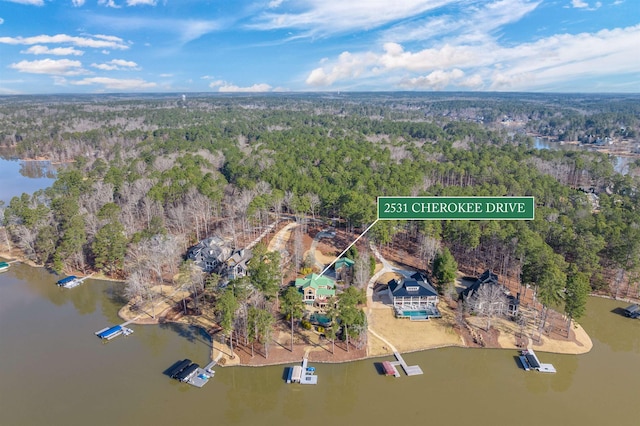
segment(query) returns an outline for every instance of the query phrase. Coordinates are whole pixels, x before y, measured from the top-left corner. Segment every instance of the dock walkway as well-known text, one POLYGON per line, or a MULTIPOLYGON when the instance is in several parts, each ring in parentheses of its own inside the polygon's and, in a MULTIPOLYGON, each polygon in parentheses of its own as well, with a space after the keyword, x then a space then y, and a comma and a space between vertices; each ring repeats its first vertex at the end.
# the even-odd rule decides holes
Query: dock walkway
MULTIPOLYGON (((420 366, 416 365, 412 366, 408 366, 406 362, 403 358, 399 352, 394 352, 394 356, 396 357, 397 361, 389 363, 394 367, 400 365, 404 370, 406 375, 409 376, 421 375, 424 374, 420 366)), ((398 374, 394 377, 399 377, 400 375, 398 374)))

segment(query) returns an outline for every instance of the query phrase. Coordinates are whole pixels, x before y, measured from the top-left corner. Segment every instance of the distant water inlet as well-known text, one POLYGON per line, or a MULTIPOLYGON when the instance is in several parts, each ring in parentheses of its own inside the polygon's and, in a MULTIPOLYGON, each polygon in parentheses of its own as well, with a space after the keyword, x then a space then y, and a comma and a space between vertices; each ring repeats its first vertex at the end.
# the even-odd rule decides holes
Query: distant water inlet
MULTIPOLYGON (((572 150, 589 149, 587 148, 581 148, 580 146, 572 144, 564 144, 560 142, 551 142, 548 138, 536 137, 534 139, 534 148, 542 150, 544 149, 555 150, 572 150)), ((611 155, 611 157, 614 161, 613 165, 615 172, 622 174, 629 174, 629 165, 637 158, 615 155, 611 155)))
POLYGON ((8 204, 11 199, 15 196, 19 196, 23 193, 31 194, 37 190, 46 188, 52 185, 55 179, 56 169, 49 161, 30 161, 12 160, 0 158, 0 200, 8 204))

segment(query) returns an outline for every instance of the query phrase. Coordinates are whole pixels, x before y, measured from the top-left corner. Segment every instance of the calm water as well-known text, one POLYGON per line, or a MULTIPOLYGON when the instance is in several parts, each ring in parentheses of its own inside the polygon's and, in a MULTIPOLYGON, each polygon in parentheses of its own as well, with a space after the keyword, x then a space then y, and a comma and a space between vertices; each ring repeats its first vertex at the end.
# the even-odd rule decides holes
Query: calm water
POLYGON ((422 376, 394 378, 378 376, 372 360, 338 365, 315 365, 320 379, 317 386, 286 385, 282 379, 283 367, 249 368, 217 368, 216 376, 201 390, 172 381, 161 373, 177 360, 186 357, 202 364, 207 362, 210 342, 195 330, 181 327, 133 326, 135 334, 103 344, 92 333, 116 322, 119 284, 91 281, 69 291, 55 287, 54 278, 43 270, 14 264, 10 271, 0 276, 0 425, 115 425, 213 424, 224 425, 327 425, 356 424, 385 425, 406 423, 435 424, 513 425, 637 424, 637 401, 640 378, 640 320, 629 320, 612 311, 626 303, 592 298, 583 322, 595 343, 590 354, 574 356, 539 353, 543 362, 553 362, 559 373, 547 375, 518 369, 514 351, 452 348, 405 355, 408 364, 419 364, 426 373, 422 376))
POLYGON ((47 188, 53 184, 55 177, 55 170, 49 162, 45 161, 31 161, 9 160, 0 157, 0 200, 8 204, 12 197, 19 196, 23 193, 31 194, 37 190, 47 188))
MULTIPOLYGON (((534 137, 534 148, 539 149, 545 149, 556 150, 560 149, 565 150, 574 150, 589 149, 587 148, 581 148, 576 145, 568 144, 562 144, 558 142, 550 142, 547 138, 534 137)), ((624 174, 629 174, 629 165, 635 161, 636 158, 613 155, 614 164, 614 169, 617 173, 624 174)))

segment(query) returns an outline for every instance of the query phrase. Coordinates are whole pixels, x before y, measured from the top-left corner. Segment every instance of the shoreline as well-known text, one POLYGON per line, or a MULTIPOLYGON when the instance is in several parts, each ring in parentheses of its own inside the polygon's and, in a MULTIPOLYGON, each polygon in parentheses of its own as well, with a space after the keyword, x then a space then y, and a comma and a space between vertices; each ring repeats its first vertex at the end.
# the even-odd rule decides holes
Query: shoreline
MULTIPOLYGON (((258 352, 251 359, 247 347, 234 345, 234 358, 231 357, 231 350, 227 342, 223 344, 212 330, 216 329, 215 323, 205 316, 181 315, 175 319, 168 317, 173 310, 166 299, 161 303, 163 307, 153 319, 147 309, 135 313, 129 310, 129 303, 119 309, 118 316, 122 319, 138 325, 157 325, 163 323, 175 323, 197 327, 209 336, 211 343, 209 361, 217 360, 217 365, 225 366, 258 367, 275 366, 299 362, 306 355, 310 362, 325 364, 338 364, 393 356, 393 351, 374 335, 370 332, 366 348, 358 350, 353 348, 348 352, 336 344, 335 354, 327 354, 330 342, 318 343, 310 342, 294 344, 293 353, 290 349, 290 335, 288 331, 279 334, 275 329, 270 346, 268 359, 258 352)), ((502 338, 498 340, 498 345, 477 346, 466 344, 458 332, 449 328, 449 324, 440 319, 429 320, 424 322, 412 322, 393 318, 395 327, 401 328, 410 325, 427 330, 428 336, 433 338, 430 343, 403 339, 401 343, 394 338, 385 337, 385 340, 391 340, 399 353, 405 354, 452 347, 468 349, 480 349, 523 350, 515 343, 515 334, 505 331, 509 327, 504 327, 498 319, 495 326, 502 338)), ((544 334, 538 342, 531 342, 529 346, 539 352, 568 355, 577 355, 588 353, 594 345, 587 333, 579 324, 573 323, 571 338, 564 340, 552 339, 544 334)), ((296 338, 300 338, 301 330, 297 330, 296 338)), ((311 332, 304 337, 310 339, 311 332)), ((391 309, 388 314, 392 316, 391 309)))
MULTIPOLYGON (((162 300, 155 305, 157 312, 154 319, 151 313, 144 310, 133 312, 129 310, 130 304, 123 305, 118 311, 118 317, 137 325, 156 325, 166 322, 171 322, 198 327, 208 335, 211 341, 210 360, 218 359, 218 365, 255 367, 288 364, 299 362, 302 353, 308 356, 312 362, 334 364, 392 356, 394 352, 370 331, 366 348, 358 350, 354 348, 349 352, 338 348, 331 357, 313 356, 326 352, 328 343, 294 344, 294 351, 290 352, 290 335, 278 338, 278 332, 273 333, 270 354, 278 354, 270 360, 259 355, 247 360, 244 347, 234 347, 235 358, 230 356, 230 347, 220 342, 212 331, 217 328, 215 322, 206 316, 180 315, 176 318, 171 318, 172 307, 186 296, 171 286, 162 286, 162 300)), ((418 322, 396 319, 388 307, 375 305, 379 302, 374 302, 372 306, 366 306, 373 314, 370 329, 392 343, 400 353, 411 353, 450 347, 456 347, 472 349, 492 349, 521 350, 514 341, 515 334, 503 327, 498 334, 502 337, 497 345, 477 347, 464 341, 459 331, 453 330, 451 322, 446 322, 445 318, 418 322), (416 341, 415 336, 420 336, 424 341, 416 341), (402 336, 403 330, 412 337, 402 336), (386 328, 390 326, 383 321, 389 322, 394 329, 386 328)), ((593 344, 585 330, 575 322, 571 328, 574 338, 565 340, 552 339, 547 336, 541 336, 541 342, 530 344, 536 351, 560 354, 582 354, 590 351, 593 344), (577 341, 575 334, 581 335, 577 341)), ((0 257, 21 262, 32 267, 43 267, 25 259, 15 251, 9 252, 2 250, 0 257)), ((106 277, 101 274, 91 277, 96 280, 119 282, 123 281, 106 277)), ((609 296, 590 294, 591 296, 619 300, 609 296)), ((297 338, 301 335, 301 330, 297 330, 297 338)))

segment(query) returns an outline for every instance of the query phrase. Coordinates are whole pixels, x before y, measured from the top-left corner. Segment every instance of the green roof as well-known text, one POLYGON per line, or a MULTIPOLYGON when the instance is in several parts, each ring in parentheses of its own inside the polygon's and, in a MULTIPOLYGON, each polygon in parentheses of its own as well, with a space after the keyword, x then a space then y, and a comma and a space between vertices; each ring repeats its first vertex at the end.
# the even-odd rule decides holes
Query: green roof
POLYGON ((346 257, 344 257, 335 262, 334 269, 337 270, 342 268, 346 266, 347 267, 352 267, 355 263, 354 261, 346 257))
POLYGON ((335 282, 330 278, 313 273, 303 278, 296 279, 295 283, 295 287, 304 289, 308 287, 313 287, 318 295, 335 295, 335 282), (323 293, 328 291, 330 293, 323 293))

